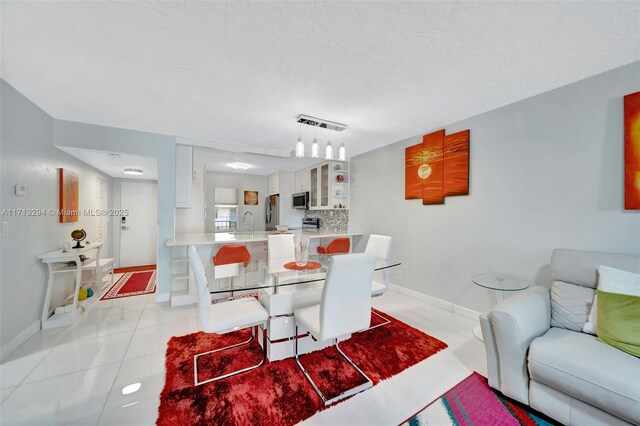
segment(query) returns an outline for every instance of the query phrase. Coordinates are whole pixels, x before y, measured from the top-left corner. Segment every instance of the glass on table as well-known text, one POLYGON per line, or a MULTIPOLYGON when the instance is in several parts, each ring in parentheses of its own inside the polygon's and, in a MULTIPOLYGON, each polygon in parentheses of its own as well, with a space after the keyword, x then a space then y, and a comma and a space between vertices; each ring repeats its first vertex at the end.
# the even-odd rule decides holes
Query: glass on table
POLYGON ((309 251, 310 237, 303 235, 295 235, 294 239, 295 251, 295 261, 297 266, 301 267, 306 265, 308 261, 309 255, 309 251))

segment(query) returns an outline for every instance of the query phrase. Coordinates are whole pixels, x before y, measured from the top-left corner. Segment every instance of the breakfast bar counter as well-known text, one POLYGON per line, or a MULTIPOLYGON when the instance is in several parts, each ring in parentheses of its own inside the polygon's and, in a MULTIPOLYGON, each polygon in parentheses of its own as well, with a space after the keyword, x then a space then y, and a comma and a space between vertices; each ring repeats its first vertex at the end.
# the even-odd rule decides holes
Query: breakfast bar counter
MULTIPOLYGON (((212 245, 230 243, 243 243, 266 242, 268 235, 279 233, 275 231, 257 231, 253 233, 244 231, 236 233, 230 232, 208 233, 179 235, 174 238, 167 240, 166 245, 170 247, 212 245)), ((303 235, 307 236, 311 239, 362 236, 362 233, 352 232, 345 232, 326 230, 290 230, 286 233, 292 233, 295 235, 303 235)))

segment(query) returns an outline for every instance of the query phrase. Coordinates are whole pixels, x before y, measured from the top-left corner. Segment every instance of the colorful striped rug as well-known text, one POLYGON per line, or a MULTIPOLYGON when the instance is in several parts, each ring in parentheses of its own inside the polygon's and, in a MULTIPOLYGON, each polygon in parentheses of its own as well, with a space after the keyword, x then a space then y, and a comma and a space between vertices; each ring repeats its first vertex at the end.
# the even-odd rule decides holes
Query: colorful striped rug
POLYGON ((531 426, 543 426, 558 424, 547 418, 546 420, 531 412, 530 408, 513 402, 492 390, 488 385, 486 379, 479 374, 475 372, 441 397, 404 423, 403 426, 445 425, 468 426, 522 425, 531 426))
POLYGON ((105 293, 101 300, 107 300, 120 298, 147 294, 154 293, 156 286, 156 270, 147 270, 143 271, 127 272, 105 293))

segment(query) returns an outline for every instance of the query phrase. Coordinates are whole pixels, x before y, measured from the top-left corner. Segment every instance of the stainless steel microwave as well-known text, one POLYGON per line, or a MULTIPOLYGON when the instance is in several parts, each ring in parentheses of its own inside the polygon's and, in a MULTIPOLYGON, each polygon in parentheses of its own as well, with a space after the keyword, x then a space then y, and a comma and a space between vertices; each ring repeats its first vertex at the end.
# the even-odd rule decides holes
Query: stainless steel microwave
POLYGON ((292 208, 295 209, 308 209, 309 196, 309 192, 303 192, 299 193, 296 193, 292 195, 292 208))

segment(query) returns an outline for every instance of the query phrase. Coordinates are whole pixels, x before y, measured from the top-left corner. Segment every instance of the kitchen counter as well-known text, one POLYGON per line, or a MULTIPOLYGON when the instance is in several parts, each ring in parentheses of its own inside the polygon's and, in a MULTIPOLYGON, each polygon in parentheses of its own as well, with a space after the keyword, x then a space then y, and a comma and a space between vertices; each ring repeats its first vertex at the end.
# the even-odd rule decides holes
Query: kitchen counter
MULTIPOLYGON (((243 243, 266 242, 268 234, 278 234, 274 231, 256 231, 253 235, 249 232, 242 231, 236 234, 232 233, 208 233, 179 235, 172 239, 167 240, 166 245, 171 247, 195 245, 193 246, 232 243, 243 243)), ((352 232, 343 232, 316 230, 291 230, 287 233, 292 233, 297 236, 301 234, 312 238, 333 238, 364 235, 362 233, 352 232)))

